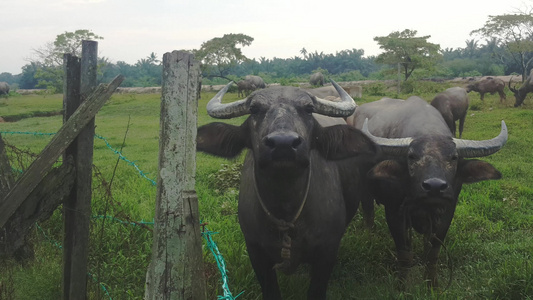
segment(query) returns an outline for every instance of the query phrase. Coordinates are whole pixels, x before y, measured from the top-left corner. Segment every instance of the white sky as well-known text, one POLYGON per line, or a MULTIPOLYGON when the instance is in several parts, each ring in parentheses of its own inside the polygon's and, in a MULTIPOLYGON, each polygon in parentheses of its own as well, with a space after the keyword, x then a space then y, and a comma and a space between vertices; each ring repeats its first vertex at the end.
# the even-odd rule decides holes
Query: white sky
POLYGON ((308 52, 318 51, 328 54, 347 49, 363 49, 366 55, 377 55, 381 52, 373 37, 386 36, 392 32, 407 29, 416 30, 419 36, 431 35, 430 42, 440 44, 441 48, 464 48, 471 31, 483 27, 489 15, 502 15, 533 7, 533 0, 446 0, 442 1, 420 0, 368 0, 364 1, 316 0, 188 0, 4 0, 0 0, 2 15, 0 19, 0 72, 19 74, 35 50, 54 40, 58 34, 79 29, 87 29, 104 38, 98 41, 99 57, 105 56, 113 62, 122 61, 132 64, 154 52, 160 60, 164 53, 183 49, 198 49, 204 41, 230 33, 243 33, 254 38, 252 45, 243 48, 243 53, 250 58, 287 58, 301 55, 300 50, 305 47, 308 52))

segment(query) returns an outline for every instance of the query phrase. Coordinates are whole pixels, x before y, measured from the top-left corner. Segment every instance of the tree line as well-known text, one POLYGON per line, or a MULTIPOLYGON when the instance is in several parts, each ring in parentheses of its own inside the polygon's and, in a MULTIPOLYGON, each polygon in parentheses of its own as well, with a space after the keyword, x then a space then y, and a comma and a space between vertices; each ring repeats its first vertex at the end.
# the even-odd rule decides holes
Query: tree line
MULTIPOLYGON (((268 83, 292 84, 298 82, 307 82, 311 73, 319 71, 328 77, 340 81, 347 81, 396 79, 400 76, 404 81, 428 78, 445 78, 518 74, 524 81, 533 65, 533 17, 532 8, 528 11, 520 11, 515 13, 489 17, 484 26, 471 32, 471 39, 466 39, 464 47, 441 49, 440 45, 428 42, 429 36, 418 36, 416 30, 407 29, 374 38, 383 52, 376 56, 365 56, 363 49, 344 49, 335 53, 311 52, 304 47, 292 58, 268 58, 250 59, 243 55, 241 48, 251 45, 254 39, 248 35, 231 33, 204 42, 199 49, 190 50, 202 64, 203 84, 224 84, 231 80, 238 80, 249 74, 259 75, 268 83)), ((88 30, 77 30, 58 35, 54 41, 34 50, 35 58, 23 67, 21 74, 1 73, 0 80, 23 89, 43 88, 56 92, 62 92, 62 57, 65 52, 80 56, 81 41, 87 39, 104 39, 88 30)), ((147 57, 139 59, 135 64, 129 64, 123 61, 112 62, 107 57, 99 58, 98 67, 98 81, 107 83, 119 73, 125 76, 124 87, 136 87, 159 86, 161 82, 162 65, 156 54, 152 52, 147 57)))

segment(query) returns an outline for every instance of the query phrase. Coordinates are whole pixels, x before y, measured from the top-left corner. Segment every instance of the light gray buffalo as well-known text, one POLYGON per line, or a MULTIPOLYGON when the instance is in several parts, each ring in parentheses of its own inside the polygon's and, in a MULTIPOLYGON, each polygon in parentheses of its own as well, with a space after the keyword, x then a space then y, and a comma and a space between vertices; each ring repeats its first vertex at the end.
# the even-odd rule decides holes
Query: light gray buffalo
POLYGON ((482 80, 468 85, 466 89, 467 93, 474 91, 480 93, 480 98, 483 102, 485 93, 490 93, 491 95, 497 92, 500 97, 500 102, 506 101, 506 96, 504 92, 505 84, 503 80, 491 77, 488 77, 482 80))
MULTIPOLYGON (((454 138, 442 116, 435 108, 419 97, 413 96, 406 100, 384 99, 359 106, 355 113, 355 127, 362 130, 380 146, 383 154, 379 161, 367 174, 368 184, 371 194, 378 204, 384 205, 387 224, 395 244, 399 269, 400 288, 404 286, 409 267, 413 266, 413 256, 409 228, 413 229, 424 236, 426 279, 429 287, 438 287, 437 265, 440 249, 443 244, 452 220, 462 185, 487 180, 501 178, 501 173, 489 163, 471 158, 487 156, 500 150, 507 141, 507 128, 502 120, 500 134, 493 139, 480 141, 458 139, 454 138)), ((365 218, 373 217, 373 200, 369 198, 362 201, 365 218)))
POLYGON ((8 83, 6 82, 0 82, 0 95, 7 95, 5 96, 9 95, 10 87, 8 83))
POLYGON ((227 158, 236 157, 243 149, 248 149, 242 170, 238 207, 238 219, 246 244, 251 263, 262 290, 263 299, 281 299, 276 271, 292 274, 301 263, 310 264, 310 281, 307 299, 326 299, 327 285, 335 263, 340 242, 346 227, 354 215, 366 188, 361 183, 378 149, 370 139, 359 131, 341 120, 330 118, 351 115, 357 105, 341 87, 336 87, 342 101, 333 102, 318 98, 299 88, 279 86, 256 91, 247 98, 223 105, 221 101, 229 85, 218 93, 206 106, 210 116, 223 119, 249 115, 242 125, 238 126, 217 122, 198 127, 197 150, 227 158))
POLYGON ((256 89, 261 89, 266 88, 266 85, 264 81, 260 76, 252 75, 247 75, 246 77, 245 75, 245 80, 249 81, 251 84, 255 85, 256 89))
POLYGON ((436 95, 434 99, 431 101, 431 105, 435 107, 441 114, 454 136, 456 138, 456 121, 459 120, 459 137, 461 138, 469 105, 469 101, 467 93, 465 89, 460 87, 452 87, 436 95))
POLYGON ((241 80, 237 82, 236 82, 238 89, 238 96, 241 97, 247 96, 256 89, 256 87, 253 83, 248 80, 241 80))
POLYGON ((313 86, 323 86, 324 84, 324 75, 320 72, 315 72, 317 73, 313 73, 310 77, 310 79, 309 83, 313 86))

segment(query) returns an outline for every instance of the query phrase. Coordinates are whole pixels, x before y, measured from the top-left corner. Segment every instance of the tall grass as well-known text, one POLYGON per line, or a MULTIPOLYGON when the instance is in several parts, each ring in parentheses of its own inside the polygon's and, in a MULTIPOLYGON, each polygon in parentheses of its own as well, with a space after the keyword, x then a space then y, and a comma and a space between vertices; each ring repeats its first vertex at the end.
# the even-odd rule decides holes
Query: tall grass
MULTIPOLYGON (((450 278, 451 286, 444 290, 428 292, 423 281, 423 267, 419 264, 413 267, 406 292, 398 292, 395 288, 395 258, 394 245, 387 228, 382 207, 376 207, 376 230, 372 232, 363 229, 361 215, 356 215, 343 238, 337 263, 329 285, 328 298, 334 299, 533 299, 533 266, 531 262, 533 251, 533 161, 531 147, 533 140, 533 101, 528 99, 522 108, 512 108, 511 94, 507 103, 500 104, 497 96, 487 96, 483 103, 476 94, 470 94, 471 104, 475 109, 469 111, 463 135, 464 139, 485 139, 495 137, 499 132, 500 120, 505 119, 509 129, 509 142, 500 152, 482 159, 497 167, 504 174, 501 180, 471 184, 463 187, 456 213, 441 254, 439 277, 444 286, 450 278)), ((151 221, 154 215, 156 189, 151 182, 142 177, 131 164, 135 164, 152 179, 156 180, 158 159, 160 95, 126 95, 114 95, 96 116, 96 134, 106 138, 112 148, 119 150, 131 163, 122 160, 100 139, 95 140, 94 163, 97 169, 94 179, 93 215, 88 282, 91 299, 143 299, 145 273, 150 259, 152 238, 151 226, 139 221, 151 221), (111 197, 105 189, 111 185, 111 197)), ((208 229, 218 233, 213 236, 227 264, 230 287, 233 295, 243 292, 239 299, 261 299, 259 287, 252 270, 237 219, 237 189, 220 181, 235 178, 241 158, 230 161, 198 153, 196 180, 201 220, 207 223, 208 229)), ((30 237, 35 253, 35 258, 22 264, 11 260, 0 262, 0 299, 59 299, 61 288, 61 250, 55 243, 62 240, 61 210, 57 210, 51 218, 34 229, 30 237)), ((35 96, 31 95, 0 100, 0 116, 24 114, 34 111, 53 111, 62 109, 61 96, 35 96)), ((56 132, 62 124, 62 116, 25 118, 13 123, 0 123, 0 131, 15 132, 56 132)), ((304 299, 309 279, 305 267, 290 276, 280 275, 280 282, 285 299, 304 299)), ((3 134, 4 141, 21 149, 39 153, 49 141, 50 137, 25 134, 3 134)), ((205 257, 209 299, 222 295, 219 275, 214 260, 206 248, 205 257)), ((198 125, 214 121, 205 113, 205 103, 215 94, 203 93, 199 105, 198 125)), ((417 86, 416 92, 429 101, 436 91, 434 85, 426 91, 417 86)), ((415 255, 421 255, 423 246, 420 237, 415 237, 415 255)), ((362 103, 377 100, 382 96, 369 96, 357 102, 362 103)), ((22 168, 30 162, 13 162, 14 167, 22 168)), ((236 100, 236 94, 228 94, 224 101, 236 100)), ((239 125, 245 117, 227 121, 239 125)))

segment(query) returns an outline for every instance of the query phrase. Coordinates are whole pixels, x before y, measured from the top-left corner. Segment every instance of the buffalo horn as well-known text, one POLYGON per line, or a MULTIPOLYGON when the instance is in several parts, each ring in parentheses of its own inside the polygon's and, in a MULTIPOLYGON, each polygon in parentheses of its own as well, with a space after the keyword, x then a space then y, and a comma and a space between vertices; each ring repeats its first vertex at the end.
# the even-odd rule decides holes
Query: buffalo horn
POLYGON ((333 117, 347 117, 351 115, 355 110, 357 106, 355 102, 347 92, 334 81, 330 80, 332 84, 341 97, 341 102, 335 102, 320 98, 316 97, 315 109, 315 113, 333 117))
POLYGON ((374 141, 374 143, 379 145, 383 153, 396 156, 405 155, 407 152, 409 146, 413 139, 409 137, 410 138, 388 138, 378 137, 371 134, 368 129, 368 118, 366 118, 361 131, 374 141))
POLYGON ((207 107, 207 112, 211 117, 221 119, 226 119, 238 117, 249 113, 247 101, 247 98, 226 104, 222 104, 221 101, 228 89, 233 83, 232 81, 222 89, 208 102, 207 107))
POLYGON ((507 141, 508 137, 507 127, 504 121, 502 119, 501 124, 501 130, 499 135, 493 139, 478 141, 473 140, 453 139, 456 145, 459 156, 466 158, 470 158, 487 156, 492 154, 500 150, 504 146, 507 141))
POLYGON ((515 88, 511 87, 512 75, 508 83, 508 85, 509 89, 514 93, 518 92, 517 91, 515 88))

